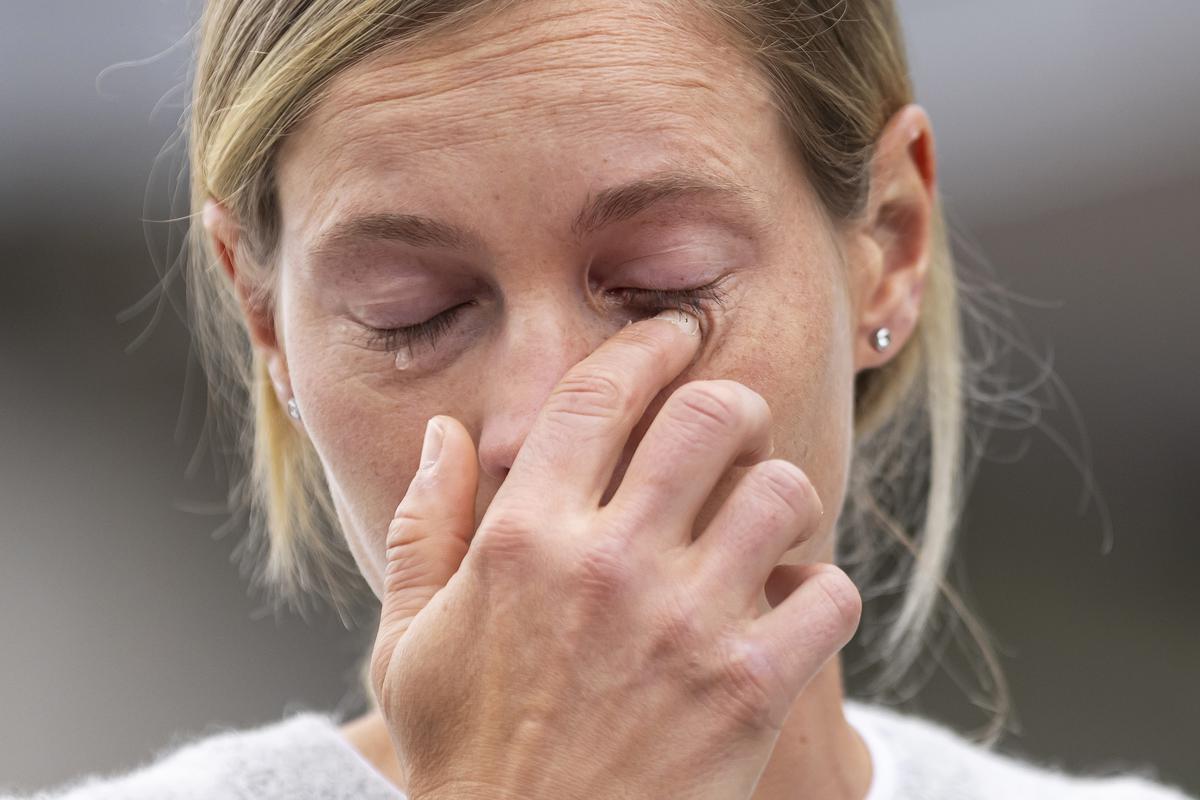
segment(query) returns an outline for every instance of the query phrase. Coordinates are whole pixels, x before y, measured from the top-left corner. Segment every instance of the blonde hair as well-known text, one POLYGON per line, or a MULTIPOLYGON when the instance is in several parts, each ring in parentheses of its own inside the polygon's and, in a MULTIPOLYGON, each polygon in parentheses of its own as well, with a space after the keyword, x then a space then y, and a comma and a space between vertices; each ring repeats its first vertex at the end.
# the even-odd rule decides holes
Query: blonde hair
MULTIPOLYGON (((508 6, 516 0, 209 0, 201 22, 188 136, 192 212, 189 305, 196 344, 208 372, 211 398, 231 412, 234 436, 249 455, 249 472, 231 488, 231 500, 252 514, 244 557, 254 564, 254 580, 297 609, 314 596, 325 598, 342 614, 371 597, 341 535, 321 464, 309 442, 287 422, 262 363, 248 343, 237 301, 197 219, 207 197, 221 199, 243 228, 239 264, 269 309, 271 276, 279 227, 272 158, 283 136, 318 103, 331 76, 382 47, 425 39, 508 6)), ((1004 705, 1003 679, 980 628, 944 580, 963 493, 964 367, 955 272, 939 201, 934 219, 927 287, 915 335, 885 366, 860 373, 856 383, 854 456, 839 537, 839 560, 869 586, 865 598, 903 586, 902 598, 876 647, 882 670, 874 687, 881 693, 895 687, 919 656, 939 595, 946 597, 968 625, 986 658, 1004 705), (898 546, 907 557, 885 581, 878 568, 898 546)), ((747 0, 709 0, 702 5, 728 26, 735 41, 771 81, 774 105, 785 121, 818 195, 832 219, 850 219, 864 210, 874 145, 890 116, 913 99, 902 36, 892 3, 887 0, 764 2, 747 0)))

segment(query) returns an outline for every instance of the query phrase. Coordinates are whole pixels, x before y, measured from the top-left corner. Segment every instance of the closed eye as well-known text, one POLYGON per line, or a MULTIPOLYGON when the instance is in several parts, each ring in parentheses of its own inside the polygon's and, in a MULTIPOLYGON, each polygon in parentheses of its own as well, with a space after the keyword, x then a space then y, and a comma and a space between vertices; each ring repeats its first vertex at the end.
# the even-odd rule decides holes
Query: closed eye
MULTIPOLYGON (((679 290, 671 290, 636 288, 621 288, 608 291, 610 296, 649 315, 665 309, 687 310, 699 315, 709 303, 721 305, 726 297, 719 285, 722 279, 718 279, 702 286, 679 290)), ((379 328, 367 327, 363 345, 369 349, 390 352, 396 352, 403 348, 411 349, 424 341, 433 347, 441 336, 449 331, 457 317, 467 308, 478 304, 474 299, 451 307, 423 322, 412 325, 393 328, 379 328)))

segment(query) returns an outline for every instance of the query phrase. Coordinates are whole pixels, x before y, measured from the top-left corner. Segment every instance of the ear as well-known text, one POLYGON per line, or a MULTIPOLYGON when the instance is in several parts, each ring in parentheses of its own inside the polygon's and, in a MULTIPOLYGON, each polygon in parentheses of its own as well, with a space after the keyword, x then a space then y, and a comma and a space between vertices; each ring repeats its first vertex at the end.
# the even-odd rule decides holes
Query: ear
POLYGON ((885 364, 900 351, 915 329, 928 272, 935 201, 935 158, 931 123, 924 109, 911 103, 894 114, 879 137, 870 170, 870 185, 866 211, 857 227, 854 288, 856 316, 854 358, 856 372, 885 364), (883 326, 889 329, 892 343, 881 353, 873 345, 875 331, 883 326))
POLYGON ((210 198, 204 204, 202 220, 212 246, 237 295, 251 343, 265 362, 280 406, 286 406, 288 400, 293 397, 286 359, 277 336, 273 305, 269 293, 252 265, 245 260, 244 251, 239 248, 241 229, 236 219, 222 203, 210 198))

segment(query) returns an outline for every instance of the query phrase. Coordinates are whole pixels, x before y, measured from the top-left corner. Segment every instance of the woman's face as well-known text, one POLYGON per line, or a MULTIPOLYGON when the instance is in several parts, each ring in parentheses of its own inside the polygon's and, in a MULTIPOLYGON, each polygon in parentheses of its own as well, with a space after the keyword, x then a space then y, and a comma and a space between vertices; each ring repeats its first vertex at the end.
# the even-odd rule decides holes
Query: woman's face
MULTIPOLYGON (((610 493, 662 401, 683 381, 732 378, 762 394, 773 410, 775 453, 805 469, 828 509, 841 508, 850 452, 857 303, 851 264, 840 253, 842 242, 818 203, 757 73, 703 21, 653 11, 645 4, 528 3, 410 52, 380 54, 337 75, 327 96, 277 154, 277 185, 282 222, 276 318, 280 368, 302 411, 303 428, 321 457, 351 549, 369 583, 380 593, 387 526, 416 469, 426 420, 437 413, 456 417, 474 435, 481 464, 476 522, 503 481, 541 405, 567 370, 627 323, 663 307, 635 290, 684 290, 716 283, 723 303, 704 301, 705 340, 697 360, 657 397, 630 439, 610 493), (371 332, 420 323, 454 308, 412 346, 371 332)), ((828 558, 836 513, 826 513, 820 532, 789 560, 828 558)), ((697 536, 745 468, 728 471, 697 521, 697 536)))

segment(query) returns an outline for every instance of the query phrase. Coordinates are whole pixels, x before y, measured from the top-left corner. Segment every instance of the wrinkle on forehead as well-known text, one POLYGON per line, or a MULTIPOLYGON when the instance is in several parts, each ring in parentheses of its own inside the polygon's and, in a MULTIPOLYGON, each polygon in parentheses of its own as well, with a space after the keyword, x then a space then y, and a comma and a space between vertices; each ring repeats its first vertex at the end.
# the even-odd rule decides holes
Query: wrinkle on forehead
POLYGON ((490 81, 521 60, 551 64, 558 58, 589 67, 618 66, 630 53, 655 54, 666 58, 653 66, 665 69, 686 63, 689 57, 699 60, 720 50, 731 50, 711 16, 698 13, 704 7, 698 3, 624 2, 620 0, 526 0, 456 31, 387 47, 371 58, 388 61, 397 56, 403 61, 406 79, 436 82, 451 76, 449 83, 463 88, 476 81, 490 81))
MULTIPOLYGON (((536 0, 517 4, 464 29, 416 43, 386 48, 332 79, 324 99, 293 136, 303 137, 303 128, 346 115, 360 121, 375 112, 400 113, 412 121, 437 119, 437 138, 442 142, 458 128, 485 117, 499 126, 534 114, 565 127, 590 124, 589 113, 611 111, 625 115, 624 125, 636 126, 643 115, 668 116, 667 108, 720 108, 724 91, 746 96, 747 83, 761 78, 731 45, 723 42, 713 20, 697 11, 699 3, 688 9, 677 4, 536 0)), ((668 121, 660 118, 648 122, 657 128, 668 121)), ((688 114, 692 125, 704 114, 688 114)), ((428 131, 410 130, 415 139, 428 131)))
POLYGON ((325 216, 350 196, 331 188, 356 182, 374 195, 391 175, 403 175, 407 185, 423 176, 436 181, 464 169, 476 174, 480 164, 537 166, 564 162, 604 164, 631 151, 683 154, 735 174, 743 170, 750 153, 761 159, 771 146, 769 128, 778 123, 765 77, 729 41, 721 23, 694 4, 528 0, 429 40, 387 47, 335 76, 309 117, 285 140, 280 156, 279 186, 295 182, 315 192, 300 224, 325 216), (307 150, 301 163, 286 164, 286 150, 307 150))

